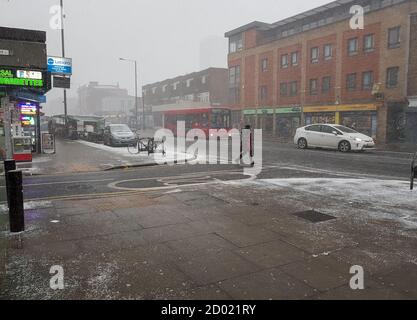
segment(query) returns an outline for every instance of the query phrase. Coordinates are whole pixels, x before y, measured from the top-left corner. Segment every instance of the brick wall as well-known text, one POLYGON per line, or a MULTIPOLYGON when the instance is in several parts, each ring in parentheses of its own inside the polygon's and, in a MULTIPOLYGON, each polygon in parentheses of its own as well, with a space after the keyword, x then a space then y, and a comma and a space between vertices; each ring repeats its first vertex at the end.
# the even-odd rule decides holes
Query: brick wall
POLYGON ((408 85, 407 92, 408 96, 417 96, 417 13, 410 16, 410 48, 409 53, 408 76, 408 85))
POLYGON ((337 42, 337 34, 332 34, 327 36, 307 41, 307 53, 306 51, 307 58, 305 62, 306 64, 306 80, 305 87, 306 93, 305 104, 311 104, 326 103, 333 104, 336 100, 335 94, 336 80, 336 67, 337 53, 338 49, 336 44, 337 42), (310 95, 310 79, 318 79, 318 89, 316 95, 310 95), (331 79, 329 92, 324 93, 322 90, 322 81, 323 77, 330 77, 331 79), (311 52, 313 48, 319 48, 319 56, 318 63, 312 63, 311 58, 311 52), (324 45, 332 45, 332 54, 331 58, 325 59, 324 54, 324 45))

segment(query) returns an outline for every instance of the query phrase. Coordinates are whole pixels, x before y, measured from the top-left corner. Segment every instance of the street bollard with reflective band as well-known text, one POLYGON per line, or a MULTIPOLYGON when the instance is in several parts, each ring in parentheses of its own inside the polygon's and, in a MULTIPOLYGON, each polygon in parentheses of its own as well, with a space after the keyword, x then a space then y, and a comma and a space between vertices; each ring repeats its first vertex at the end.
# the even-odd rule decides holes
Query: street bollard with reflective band
POLYGON ((11 171, 16 170, 16 161, 12 159, 9 159, 4 161, 5 178, 6 185, 7 201, 9 208, 10 206, 10 202, 9 189, 9 185, 7 175, 8 172, 11 171))
POLYGON ((14 170, 7 173, 9 184, 9 188, 10 202, 9 211, 10 233, 17 233, 25 231, 24 212, 23 189, 22 181, 23 183, 22 171, 18 170, 14 170))

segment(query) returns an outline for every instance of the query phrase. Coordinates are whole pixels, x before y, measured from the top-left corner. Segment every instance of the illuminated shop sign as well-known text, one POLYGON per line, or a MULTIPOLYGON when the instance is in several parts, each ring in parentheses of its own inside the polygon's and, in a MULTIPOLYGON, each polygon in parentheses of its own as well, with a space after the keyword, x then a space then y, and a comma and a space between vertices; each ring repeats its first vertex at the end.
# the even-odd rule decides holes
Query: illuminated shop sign
POLYGON ((38 106, 34 104, 30 103, 22 103, 18 104, 18 106, 20 108, 20 112, 22 115, 26 115, 33 116, 37 114, 38 106))
POLYGON ((16 74, 17 78, 26 79, 42 80, 42 72, 37 71, 21 70, 17 70, 16 74))
POLYGON ((35 125, 35 121, 34 117, 30 116, 22 115, 20 118, 22 126, 33 126, 35 125))
POLYGON ((17 70, 6 68, 0 68, 0 86, 24 87, 37 88, 41 88, 44 86, 44 82, 42 73, 38 71, 22 70, 17 70))

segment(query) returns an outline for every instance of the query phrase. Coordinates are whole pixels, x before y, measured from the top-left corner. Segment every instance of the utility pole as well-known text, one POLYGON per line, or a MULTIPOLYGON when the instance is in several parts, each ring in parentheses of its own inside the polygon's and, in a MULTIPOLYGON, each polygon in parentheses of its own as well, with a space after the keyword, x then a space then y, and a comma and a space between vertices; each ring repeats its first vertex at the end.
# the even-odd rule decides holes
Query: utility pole
MULTIPOLYGON (((62 52, 62 57, 65 58, 65 44, 64 25, 64 9, 63 0, 60 0, 61 12, 61 34, 62 52)), ((65 125, 67 125, 67 92, 65 88, 64 91, 64 109, 65 121, 65 125)))
MULTIPOLYGON (((139 116, 138 111, 138 85, 137 62, 136 60, 134 61, 135 67, 135 112, 136 122, 135 120, 136 125, 136 129, 137 131, 139 126, 138 123, 139 116)), ((143 130, 143 124, 142 126, 142 132, 143 130)), ((143 118, 143 115, 142 116, 143 118)))
MULTIPOLYGON (((135 74, 135 115, 136 119, 135 123, 137 132, 139 129, 139 125, 138 121, 139 117, 139 111, 138 113, 139 108, 138 101, 138 73, 137 60, 126 59, 124 58, 119 58, 120 61, 134 62, 135 74)), ((142 118, 141 127, 142 133, 145 128, 145 114, 144 97, 142 97, 143 105, 143 111, 142 118)))
POLYGON ((142 115, 143 113, 142 120, 142 131, 146 130, 145 129, 145 93, 142 89, 142 115))
POLYGON ((5 141, 5 145, 6 159, 12 159, 13 157, 12 146, 11 125, 11 117, 10 106, 10 101, 8 96, 7 96, 0 99, 0 102, 4 111, 4 121, 5 141))

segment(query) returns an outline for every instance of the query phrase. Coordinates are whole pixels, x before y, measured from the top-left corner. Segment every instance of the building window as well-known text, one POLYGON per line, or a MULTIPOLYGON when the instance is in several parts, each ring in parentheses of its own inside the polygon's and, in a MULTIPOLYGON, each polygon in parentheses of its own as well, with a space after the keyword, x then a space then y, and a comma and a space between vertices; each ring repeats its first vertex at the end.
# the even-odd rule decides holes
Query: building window
POLYGON ((192 94, 188 94, 190 95, 185 95, 184 98, 185 101, 194 101, 194 95, 192 94))
POLYGON ((293 81, 291 82, 290 83, 290 96, 296 96, 298 93, 298 83, 297 81, 293 81))
POLYGON ((314 63, 318 63, 319 61, 319 48, 317 47, 315 47, 311 49, 311 62, 314 63))
POLYGON ((201 83, 204 84, 208 83, 207 82, 207 76, 203 76, 201 79, 201 83))
POLYGON ((166 92, 167 86, 168 85, 163 85, 162 90, 164 92, 166 92))
POLYGON ((240 74, 240 66, 234 66, 229 69, 229 93, 230 103, 232 104, 236 104, 240 103, 240 74))
POLYGON ((234 66, 236 67, 231 67, 229 70, 229 83, 230 87, 238 87, 240 84, 240 66, 234 66))
POLYGON ((318 80, 316 79, 311 79, 310 82, 310 95, 317 95, 318 91, 318 80))
POLYGON ((367 71, 369 72, 364 72, 362 75, 362 89, 365 90, 372 90, 374 81, 373 76, 373 72, 371 71, 367 71))
POLYGON ((398 86, 399 74, 399 67, 392 67, 387 69, 387 84, 386 82, 387 88, 394 88, 398 86))
POLYGON ((180 83, 181 82, 175 82, 173 85, 173 89, 176 90, 177 90, 180 83))
POLYGON ((287 68, 288 66, 288 54, 285 54, 281 56, 281 68, 287 68))
POLYGON ((356 90, 356 73, 352 73, 347 75, 347 82, 346 86, 348 91, 352 91, 356 90))
POLYGON ((262 59, 261 62, 261 71, 263 72, 267 72, 268 70, 268 59, 264 58, 266 59, 262 59))
POLYGON ((348 55, 351 56, 356 55, 358 52, 358 38, 353 38, 348 40, 348 55))
MULTIPOLYGON (((230 103, 233 104, 239 104, 240 102, 240 88, 238 87, 232 87, 230 88, 229 89, 229 95, 230 103)), ((204 102, 203 100, 202 102, 204 102)))
POLYGON ((259 100, 262 102, 266 101, 268 98, 268 93, 267 86, 261 86, 259 90, 259 100))
POLYGON ((374 37, 374 35, 372 34, 368 35, 367 34, 364 38, 364 52, 368 53, 369 52, 373 52, 375 48, 374 37))
POLYGON ((333 54, 333 46, 330 44, 328 44, 324 46, 324 56, 325 60, 328 60, 332 58, 333 54))
POLYGON ((329 76, 325 76, 327 77, 323 77, 322 82, 322 93, 328 93, 330 91, 331 83, 331 77, 329 76))
POLYGON ((398 26, 399 27, 390 28, 388 31, 388 47, 391 48, 396 48, 400 47, 400 32, 401 28, 398 26))
POLYGON ((241 34, 233 36, 229 40, 229 53, 232 53, 237 52, 243 50, 243 47, 242 34, 241 34))
POLYGON ((188 79, 186 82, 186 84, 187 88, 191 87, 191 82, 192 84, 193 79, 188 79))
POLYGON ((157 87, 153 87, 152 90, 152 94, 156 94, 157 87))
POLYGON ((200 102, 204 102, 206 103, 210 102, 210 93, 208 92, 203 92, 205 93, 201 93, 198 95, 198 99, 200 102))
POLYGON ((280 86, 280 96, 284 97, 288 95, 288 88, 287 83, 283 82, 285 83, 281 83, 280 86))
POLYGON ((297 66, 298 64, 298 52, 293 52, 291 55, 291 62, 292 66, 297 66))

